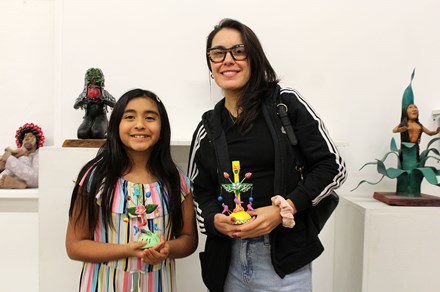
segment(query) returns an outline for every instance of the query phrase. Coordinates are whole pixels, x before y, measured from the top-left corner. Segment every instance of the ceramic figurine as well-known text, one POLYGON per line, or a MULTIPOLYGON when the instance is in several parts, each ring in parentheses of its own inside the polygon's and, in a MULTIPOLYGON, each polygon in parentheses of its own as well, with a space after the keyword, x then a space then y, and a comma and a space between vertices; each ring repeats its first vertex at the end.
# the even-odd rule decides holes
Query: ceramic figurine
POLYGON ((26 123, 16 131, 16 136, 15 134, 17 148, 13 149, 9 147, 5 149, 4 153, 0 158, 0 188, 7 189, 15 189, 34 188, 38 187, 38 176, 39 166, 38 149, 43 146, 45 138, 40 127, 32 123, 26 123))
POLYGON ((439 161, 440 157, 437 149, 431 147, 435 141, 440 140, 440 138, 435 138, 428 142, 426 149, 420 153, 419 144, 422 133, 432 136, 440 132, 440 126, 435 131, 431 131, 424 127, 419 121, 419 112, 417 107, 414 103, 414 97, 412 87, 412 81, 414 77, 415 71, 412 72, 410 85, 405 90, 402 100, 401 122, 397 126, 393 128, 393 133, 400 133, 401 138, 400 149, 398 148, 394 138, 392 138, 389 152, 385 154, 384 159, 378 159, 374 162, 365 163, 361 168, 368 165, 376 165, 378 173, 382 175, 379 181, 375 182, 370 182, 363 179, 354 190, 358 188, 361 184, 366 182, 373 185, 378 184, 385 176, 391 178, 396 178, 397 182, 395 195, 402 197, 422 197, 421 188, 421 184, 424 177, 429 183, 440 186, 438 178, 440 171, 434 167, 425 164, 430 159, 439 161), (394 155, 398 157, 397 167, 386 167, 385 161, 389 155, 394 155))
POLYGON ((84 110, 85 114, 83 118, 83 121, 80 125, 77 131, 77 137, 80 139, 105 139, 108 125, 107 111, 108 112, 107 106, 113 108, 116 102, 115 98, 104 89, 105 78, 100 68, 89 68, 85 75, 85 82, 84 89, 77 99, 75 100, 74 107, 76 109, 80 108, 84 110))
MULTIPOLYGON (((241 204, 245 203, 241 199, 241 192, 245 192, 249 190, 254 186, 250 183, 244 183, 244 179, 249 179, 252 175, 252 173, 246 173, 244 178, 240 182, 239 178, 240 168, 240 161, 232 161, 232 167, 234 178, 234 183, 230 178, 228 173, 224 172, 224 178, 229 180, 231 184, 222 184, 222 188, 228 192, 234 194, 234 199, 235 207, 231 213, 228 206, 223 203, 222 204, 223 209, 222 214, 226 213, 230 216, 237 218, 234 224, 242 224, 247 222, 252 218, 244 209, 241 204)), ((253 210, 252 205, 253 199, 252 192, 249 198, 249 203, 247 206, 247 210, 253 210)), ((223 197, 220 195, 218 198, 219 201, 223 201, 223 197)))
POLYGON ((134 192, 134 196, 137 198, 127 197, 127 209, 128 217, 123 220, 128 223, 130 218, 134 219, 136 223, 132 223, 134 230, 134 234, 138 236, 137 241, 145 241, 146 243, 142 248, 148 248, 152 247, 156 245, 160 242, 159 230, 154 227, 150 231, 149 224, 150 226, 152 221, 148 217, 149 213, 154 217, 152 213, 156 210, 158 206, 149 201, 151 197, 151 193, 147 192, 145 196, 148 201, 143 201, 138 187, 134 192))

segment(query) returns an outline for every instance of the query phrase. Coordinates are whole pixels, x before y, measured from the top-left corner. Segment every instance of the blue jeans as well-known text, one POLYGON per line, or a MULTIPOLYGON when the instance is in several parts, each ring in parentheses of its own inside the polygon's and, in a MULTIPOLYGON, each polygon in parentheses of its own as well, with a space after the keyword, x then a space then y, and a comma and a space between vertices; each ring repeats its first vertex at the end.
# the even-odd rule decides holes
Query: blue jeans
POLYGON ((269 236, 262 236, 257 238, 245 239, 234 239, 232 247, 231 261, 224 288, 225 292, 267 292, 271 291, 282 292, 312 292, 311 263, 292 273, 287 275, 282 279, 276 273, 271 262, 269 236))

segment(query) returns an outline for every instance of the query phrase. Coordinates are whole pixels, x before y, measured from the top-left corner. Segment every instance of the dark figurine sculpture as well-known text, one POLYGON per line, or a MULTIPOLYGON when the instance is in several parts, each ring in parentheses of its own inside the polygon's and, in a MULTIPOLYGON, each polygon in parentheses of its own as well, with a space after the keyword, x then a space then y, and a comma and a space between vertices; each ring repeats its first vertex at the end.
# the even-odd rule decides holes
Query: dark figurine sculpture
POLYGON ((80 139, 101 139, 105 138, 108 125, 107 111, 107 106, 113 108, 116 102, 115 98, 104 89, 104 85, 105 79, 102 70, 98 68, 89 68, 85 75, 85 82, 84 89, 77 99, 75 100, 74 107, 76 109, 80 108, 85 110, 85 114, 83 118, 83 121, 80 125, 77 131, 77 137, 80 139))

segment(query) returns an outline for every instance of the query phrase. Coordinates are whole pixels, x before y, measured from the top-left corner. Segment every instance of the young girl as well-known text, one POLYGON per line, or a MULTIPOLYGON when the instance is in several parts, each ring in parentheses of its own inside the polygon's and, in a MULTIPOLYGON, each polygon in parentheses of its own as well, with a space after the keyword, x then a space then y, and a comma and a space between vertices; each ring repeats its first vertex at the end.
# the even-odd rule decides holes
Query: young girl
POLYGON ((166 110, 160 99, 152 92, 139 89, 134 89, 124 94, 117 102, 110 117, 106 143, 100 149, 96 157, 87 163, 80 172, 71 199, 66 239, 66 249, 70 259, 84 261, 80 282, 80 291, 176 291, 175 276, 175 258, 186 257, 195 251, 198 242, 192 196, 188 178, 179 171, 173 161, 170 152, 170 144, 171 130, 166 110))

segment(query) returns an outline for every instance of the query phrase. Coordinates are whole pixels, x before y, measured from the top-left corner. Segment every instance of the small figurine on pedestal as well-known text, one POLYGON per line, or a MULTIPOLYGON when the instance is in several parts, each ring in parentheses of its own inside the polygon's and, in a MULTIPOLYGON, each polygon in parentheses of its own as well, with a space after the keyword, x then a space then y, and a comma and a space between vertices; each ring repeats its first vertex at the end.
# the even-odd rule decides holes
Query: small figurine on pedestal
POLYGON ((26 123, 15 132, 16 144, 18 148, 14 149, 7 147, 0 159, 0 188, 5 189, 17 189, 34 188, 38 187, 38 174, 39 168, 38 149, 43 146, 44 140, 45 138, 40 127, 32 123, 26 123))
POLYGON ((383 159, 367 163, 362 168, 367 165, 377 165, 377 171, 383 176, 375 183, 364 180, 360 182, 354 190, 358 188, 361 184, 366 182, 373 185, 378 184, 385 176, 397 179, 396 192, 375 192, 373 197, 390 205, 434 206, 440 206, 440 198, 438 197, 421 193, 421 183, 424 178, 430 183, 434 185, 440 186, 438 178, 440 171, 434 167, 425 164, 430 159, 440 161, 439 153, 437 149, 429 147, 435 142, 440 140, 440 138, 435 138, 428 142, 426 149, 420 153, 419 144, 422 133, 432 136, 440 132, 440 126, 434 131, 427 130, 419 121, 419 112, 417 107, 414 103, 414 97, 412 87, 412 81, 414 77, 415 71, 412 72, 410 85, 405 90, 402 100, 401 122, 397 126, 393 128, 393 133, 400 133, 401 138, 400 149, 398 148, 394 138, 391 139, 390 152, 386 153, 383 159), (385 161, 390 154, 398 156, 397 168, 390 167, 386 167, 385 161))
MULTIPOLYGON (((231 216, 236 218, 235 224, 242 224, 247 222, 252 218, 244 209, 241 204, 245 203, 241 199, 241 192, 245 192, 252 188, 253 184, 248 183, 244 183, 244 179, 249 179, 252 175, 252 173, 246 173, 242 181, 239 180, 240 165, 240 161, 232 161, 232 168, 234 176, 234 182, 232 182, 228 173, 224 172, 224 177, 230 181, 230 184, 222 184, 222 186, 227 192, 234 193, 234 199, 235 207, 232 212, 231 212, 226 204, 222 203, 223 210, 222 212, 223 214, 227 213, 231 216)), ((252 206, 253 198, 251 193, 249 199, 249 203, 247 206, 247 210, 253 210, 252 206)), ((218 198, 219 202, 223 200, 223 197, 220 195, 218 198)))
POLYGON ((414 143, 416 147, 417 155, 417 160, 419 160, 419 145, 422 133, 424 133, 430 136, 437 135, 440 131, 440 126, 434 131, 429 130, 420 123, 419 118, 419 113, 418 108, 415 104, 411 103, 406 105, 403 105, 401 122, 397 126, 393 128, 393 133, 400 133, 400 138, 401 142, 414 143))
POLYGON ((77 131, 77 137, 80 139, 105 139, 108 125, 107 111, 107 106, 114 107, 116 101, 115 98, 104 89, 104 83, 105 81, 103 73, 100 68, 89 68, 85 75, 85 83, 83 91, 75 101, 74 106, 75 109, 81 108, 85 110, 85 114, 83 118, 83 121, 80 125, 77 131))

